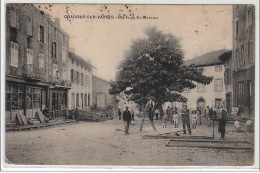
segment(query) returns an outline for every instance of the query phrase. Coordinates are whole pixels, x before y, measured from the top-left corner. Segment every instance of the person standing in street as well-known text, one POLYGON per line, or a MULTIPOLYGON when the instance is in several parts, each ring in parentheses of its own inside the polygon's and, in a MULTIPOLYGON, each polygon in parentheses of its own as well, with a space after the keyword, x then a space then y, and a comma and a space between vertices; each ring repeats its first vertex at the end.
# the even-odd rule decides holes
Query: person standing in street
POLYGON ((189 132, 189 134, 191 134, 190 123, 189 114, 189 110, 188 110, 186 105, 184 105, 183 108, 181 115, 182 114, 183 131, 183 133, 186 134, 186 124, 189 132))
POLYGON ((194 110, 193 109, 191 117, 192 119, 192 128, 195 129, 196 129, 197 121, 198 117, 197 112, 198 111, 194 110))
POLYGON ((179 116, 177 110, 175 109, 173 113, 173 119, 175 127, 176 128, 178 128, 178 122, 179 116))
POLYGON ((69 112, 66 106, 65 106, 64 110, 65 114, 65 120, 67 120, 69 116, 69 112))
POLYGON ((121 116, 122 114, 120 109, 118 109, 118 112, 119 120, 121 120, 121 116))
POLYGON ((219 123, 219 125, 218 132, 221 133, 221 140, 224 140, 226 131, 225 127, 226 129, 227 115, 227 111, 224 109, 222 109, 221 116, 222 117, 218 119, 219 123))
POLYGON ((210 110, 208 105, 205 111, 206 120, 207 120, 209 128, 211 125, 210 114, 210 110))
POLYGON ((198 120, 198 124, 201 125, 201 112, 200 107, 197 107, 196 114, 197 112, 198 120))
POLYGON ((145 110, 147 111, 149 119, 150 119, 153 124, 153 119, 154 113, 153 115, 154 109, 154 102, 151 100, 149 100, 146 105, 145 110))
POLYGON ((134 110, 131 111, 131 115, 132 121, 136 120, 134 118, 134 110))
POLYGON ((79 122, 79 114, 78 107, 76 107, 74 111, 74 115, 77 123, 79 122))
POLYGON ((170 121, 170 117, 171 109, 169 105, 166 110, 167 120, 170 121))
POLYGON ((131 120, 131 114, 129 110, 129 108, 130 107, 126 106, 126 109, 123 113, 123 119, 125 126, 125 133, 126 135, 129 134, 129 128, 131 120))

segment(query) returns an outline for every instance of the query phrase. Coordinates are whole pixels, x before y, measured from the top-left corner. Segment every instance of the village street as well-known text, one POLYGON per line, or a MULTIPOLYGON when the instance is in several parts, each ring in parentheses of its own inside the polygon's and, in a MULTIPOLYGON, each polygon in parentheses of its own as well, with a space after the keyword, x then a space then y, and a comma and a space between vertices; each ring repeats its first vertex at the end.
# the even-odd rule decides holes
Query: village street
MULTIPOLYGON (((163 130, 161 120, 155 120, 155 125, 158 132, 154 132, 147 119, 144 125, 142 133, 139 131, 141 118, 136 118, 130 127, 130 135, 125 135, 123 129, 124 129, 123 122, 116 119, 103 122, 82 122, 63 125, 50 128, 32 131, 12 132, 7 132, 5 136, 6 142, 6 157, 11 164, 26 164, 35 165, 39 164, 50 165, 115 165, 170 166, 196 166, 200 165, 219 166, 230 166, 253 165, 253 150, 229 150, 176 147, 166 147, 169 139, 142 139, 143 135, 163 133, 167 132, 174 131, 173 125, 168 124, 167 128, 163 130)), ((227 127, 226 140, 240 140, 253 141, 253 133, 236 133, 231 123, 227 127)), ((192 131, 192 135, 203 135, 212 136, 212 129, 205 125, 201 125, 192 131)), ((220 136, 217 132, 217 128, 215 128, 216 134, 216 140, 219 140, 220 136)), ((181 129, 181 123, 178 128, 181 129)))

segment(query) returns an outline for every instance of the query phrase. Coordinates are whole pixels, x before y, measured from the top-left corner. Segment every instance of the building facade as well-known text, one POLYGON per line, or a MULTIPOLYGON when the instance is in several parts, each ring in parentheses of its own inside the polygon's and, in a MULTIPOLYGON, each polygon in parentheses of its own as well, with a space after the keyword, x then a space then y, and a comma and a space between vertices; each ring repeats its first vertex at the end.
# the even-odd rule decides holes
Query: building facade
POLYGON ((93 76, 92 80, 93 88, 93 99, 92 101, 93 107, 97 109, 98 110, 105 110, 110 107, 113 108, 114 98, 115 100, 114 96, 109 94, 110 84, 111 83, 107 81, 96 76, 93 76))
POLYGON ((218 58, 224 53, 228 51, 226 50, 219 50, 217 51, 210 52, 208 53, 184 62, 185 65, 189 65, 194 64, 201 72, 204 75, 213 77, 213 81, 208 85, 204 85, 202 84, 196 83, 196 88, 192 89, 187 88, 183 91, 182 95, 187 98, 187 107, 190 109, 195 109, 199 106, 203 114, 206 107, 207 106, 219 108, 224 105, 225 99, 224 74, 225 69, 224 67, 224 63, 218 58))
POLYGON ((221 61, 224 62, 224 66, 225 70, 224 72, 224 76, 225 92, 226 90, 225 97, 225 105, 229 115, 232 111, 233 105, 233 84, 232 79, 233 75, 232 75, 234 67, 233 68, 232 55, 232 50, 221 55, 220 58, 221 61))
POLYGON ((76 107, 77 107, 81 110, 89 110, 92 106, 92 65, 79 56, 75 54, 73 50, 70 50, 69 53, 68 66, 70 73, 71 90, 69 90, 69 100, 68 107, 70 111, 76 107))
MULTIPOLYGON (((58 88, 65 93, 70 88, 63 82, 63 76, 67 76, 62 72, 66 70, 66 66, 63 65, 62 58, 61 45, 68 46, 69 36, 64 32, 60 32, 59 26, 55 23, 51 21, 49 16, 32 5, 30 4, 7 4, 6 13, 6 65, 5 69, 6 83, 6 96, 5 103, 6 123, 15 122, 17 112, 24 115, 27 118, 34 118, 36 111, 41 111, 47 107, 54 112, 54 110, 60 110, 63 108, 58 106, 53 107, 52 103, 51 90, 58 88), (55 50, 61 54, 56 54, 55 60, 52 55, 54 49, 50 49, 54 40, 50 31, 51 27, 56 28, 57 32, 57 36, 56 40, 58 45, 55 50), (60 41, 60 38, 65 38, 65 41, 60 41), (59 42, 65 42, 64 44, 60 44, 59 42), (54 80, 54 75, 57 78, 54 80)), ((62 95, 61 98, 59 105, 66 104, 66 95, 62 95)), ((67 60, 67 52, 63 55, 67 60)))
POLYGON ((233 103, 234 107, 239 107, 241 113, 248 115, 253 115, 254 113, 255 77, 255 9, 254 5, 233 5, 233 45, 232 60, 234 68, 233 73, 233 103))

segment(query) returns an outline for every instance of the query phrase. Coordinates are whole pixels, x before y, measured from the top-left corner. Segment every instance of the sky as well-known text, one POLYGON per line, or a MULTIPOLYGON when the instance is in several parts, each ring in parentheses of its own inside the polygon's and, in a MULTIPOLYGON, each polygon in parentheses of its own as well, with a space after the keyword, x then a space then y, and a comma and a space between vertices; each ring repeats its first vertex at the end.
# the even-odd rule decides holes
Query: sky
POLYGON ((75 53, 82 57, 83 59, 88 60, 97 68, 94 72, 95 75, 106 80, 113 80, 115 77, 116 68, 123 57, 125 51, 128 50, 133 40, 144 37, 144 29, 150 26, 157 26, 157 28, 165 33, 171 33, 180 39, 184 53, 184 61, 211 51, 222 49, 232 49, 232 5, 126 5, 78 4, 35 4, 36 7, 45 12, 50 14, 53 19, 56 17, 60 18, 61 27, 70 35, 70 47, 75 49, 75 53), (116 18, 112 19, 81 19, 77 18, 68 20, 65 16, 70 15, 103 15, 101 14, 110 15, 116 17, 119 15, 127 15, 155 17, 157 19, 120 19, 116 18))

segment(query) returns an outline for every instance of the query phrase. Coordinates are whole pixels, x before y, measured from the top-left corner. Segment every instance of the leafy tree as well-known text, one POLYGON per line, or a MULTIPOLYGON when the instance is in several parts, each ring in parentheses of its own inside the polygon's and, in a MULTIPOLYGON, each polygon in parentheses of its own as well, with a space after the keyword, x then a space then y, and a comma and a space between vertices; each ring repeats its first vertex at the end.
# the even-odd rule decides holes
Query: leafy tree
POLYGON ((131 100, 141 105, 146 103, 149 98, 159 104, 159 109, 162 115, 163 111, 162 107, 162 103, 169 101, 171 102, 176 101, 186 101, 186 98, 180 95, 184 88, 188 88, 192 89, 196 87, 195 82, 207 85, 212 81, 213 77, 208 77, 202 74, 194 65, 186 66, 183 63, 183 53, 179 39, 171 34, 166 34, 160 31, 156 27, 152 27, 145 30, 146 38, 134 40, 131 45, 129 50, 125 54, 124 58, 119 65, 115 81, 111 85, 110 94, 118 94, 121 92, 125 92, 131 100))

